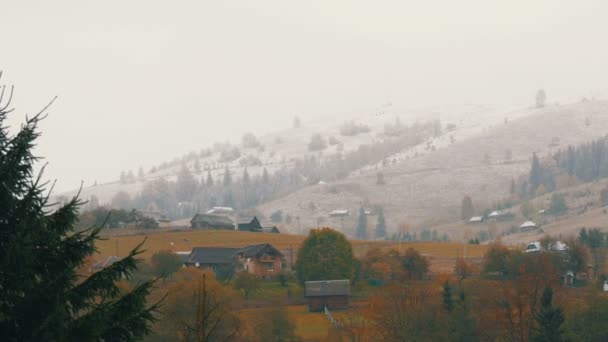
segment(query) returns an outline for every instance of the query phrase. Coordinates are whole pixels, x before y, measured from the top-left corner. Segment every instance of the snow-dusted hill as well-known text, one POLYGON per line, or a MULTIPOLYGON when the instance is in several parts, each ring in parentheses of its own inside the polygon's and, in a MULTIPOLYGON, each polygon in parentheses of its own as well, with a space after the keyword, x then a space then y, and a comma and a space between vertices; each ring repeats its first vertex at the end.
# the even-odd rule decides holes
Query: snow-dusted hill
MULTIPOLYGON (((222 178, 225 168, 229 168, 234 178, 240 178, 246 166, 250 176, 261 175, 265 167, 270 174, 284 167, 291 167, 294 160, 310 155, 320 158, 330 156, 339 151, 346 153, 357 149, 364 144, 368 144, 384 139, 384 125, 399 119, 405 126, 418 121, 440 120, 444 125, 451 123, 457 127, 452 134, 456 136, 467 135, 472 131, 487 127, 492 122, 496 123, 503 119, 504 111, 500 111, 483 106, 472 105, 454 106, 447 108, 419 109, 396 109, 390 104, 385 104, 362 115, 333 116, 302 122, 298 128, 293 127, 277 130, 263 136, 256 137, 259 143, 259 147, 245 147, 239 138, 234 141, 217 143, 213 146, 204 146, 187 154, 162 163, 144 172, 142 178, 136 170, 132 170, 133 177, 125 180, 87 186, 81 190, 81 198, 88 199, 95 195, 101 204, 109 204, 114 196, 119 192, 125 192, 132 196, 140 192, 144 183, 160 178, 174 181, 183 165, 187 166, 199 180, 206 179, 208 170, 216 181, 222 178), (371 131, 352 136, 343 136, 339 130, 346 122, 369 127, 371 131), (307 148, 313 134, 320 134, 329 145, 323 152, 312 152, 307 148), (221 151, 230 147, 239 149, 240 156, 230 161, 223 160, 221 151), (328 142, 332 137, 339 143, 333 145, 328 142)), ((424 148, 407 151, 395 156, 398 160, 412 153, 424 153, 424 148)), ((68 197, 76 194, 76 189, 58 195, 68 197)), ((360 170, 375 168, 374 164, 360 170)))
MULTIPOLYGON (((511 180, 529 172, 530 158, 533 152, 543 156, 558 149, 587 142, 608 133, 608 102, 583 102, 564 106, 553 106, 542 109, 525 109, 484 116, 480 114, 462 118, 454 132, 445 134, 393 156, 389 162, 366 166, 346 179, 336 183, 315 186, 300 190, 284 198, 261 205, 260 210, 267 215, 278 209, 291 216, 300 218, 299 225, 292 224, 292 230, 297 231, 320 225, 344 226, 345 232, 353 234, 358 210, 362 206, 370 207, 376 205, 383 206, 389 230, 396 231, 399 225, 408 224, 419 228, 437 223, 457 220, 460 213, 460 201, 465 194, 472 196, 476 208, 488 207, 508 194, 511 180), (336 209, 348 209, 352 214, 345 218, 330 218, 328 213, 336 209), (383 173, 386 185, 377 185, 376 181, 378 171, 383 173)), ((372 216, 368 221, 372 227, 376 222, 372 216)))

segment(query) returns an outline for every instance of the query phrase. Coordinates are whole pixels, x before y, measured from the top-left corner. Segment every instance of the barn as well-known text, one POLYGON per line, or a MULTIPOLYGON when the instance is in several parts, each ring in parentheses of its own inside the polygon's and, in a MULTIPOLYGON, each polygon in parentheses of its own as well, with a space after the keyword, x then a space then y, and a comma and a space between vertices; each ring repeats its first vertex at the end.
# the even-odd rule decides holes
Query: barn
POLYGON ((350 280, 327 280, 323 281, 305 281, 305 294, 308 304, 308 308, 310 312, 323 311, 324 307, 330 310, 337 310, 346 309, 349 307, 350 291, 350 280))

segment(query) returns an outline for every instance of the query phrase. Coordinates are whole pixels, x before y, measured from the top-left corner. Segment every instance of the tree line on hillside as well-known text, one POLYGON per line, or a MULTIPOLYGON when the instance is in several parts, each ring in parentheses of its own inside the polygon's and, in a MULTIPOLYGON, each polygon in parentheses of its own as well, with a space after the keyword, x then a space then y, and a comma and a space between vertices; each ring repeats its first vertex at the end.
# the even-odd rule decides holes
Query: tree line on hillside
POLYGON ((583 182, 590 182, 599 180, 608 177, 608 145, 607 141, 608 137, 603 137, 575 147, 570 145, 565 149, 560 149, 549 158, 541 159, 534 152, 531 162, 529 176, 518 183, 512 180, 510 192, 518 195, 523 198, 542 193, 554 191, 559 186, 558 182, 559 178, 567 177, 583 182))
MULTIPOLYGON (((214 206, 225 206, 241 209, 253 208, 259 204, 284 196, 305 186, 316 184, 320 181, 335 181, 345 178, 349 173, 366 165, 379 162, 408 146, 412 146, 437 133, 436 123, 417 123, 410 126, 400 125, 400 134, 381 141, 362 145, 350 152, 338 152, 324 156, 310 155, 294 160, 291 167, 284 166, 271 174, 264 168, 261 175, 251 176, 245 166, 241 174, 235 176, 227 165, 219 179, 214 179, 210 170, 204 171, 191 168, 187 163, 183 163, 175 181, 160 178, 145 182, 140 193, 132 197, 124 192, 119 192, 112 198, 111 207, 129 210, 135 209, 161 211, 171 218, 185 218, 214 206)), ((92 202, 98 202, 95 198, 92 202)))

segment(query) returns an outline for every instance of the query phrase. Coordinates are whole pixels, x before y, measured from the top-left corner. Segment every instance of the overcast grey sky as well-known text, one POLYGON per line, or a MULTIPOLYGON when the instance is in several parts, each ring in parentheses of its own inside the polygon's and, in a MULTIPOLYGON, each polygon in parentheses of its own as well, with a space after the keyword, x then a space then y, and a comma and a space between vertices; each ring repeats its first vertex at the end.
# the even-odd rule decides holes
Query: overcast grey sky
POLYGON ((404 107, 470 103, 505 105, 530 103, 536 89, 545 87, 550 99, 564 102, 592 94, 608 96, 607 1, 512 0, 508 1, 467 0, 425 1, 138 1, 11 1, 0 4, 0 69, 4 71, 3 83, 15 84, 17 114, 10 119, 13 124, 45 105, 54 95, 60 96, 43 125, 43 135, 38 152, 49 161, 48 177, 59 179, 58 190, 76 187, 82 179, 88 184, 116 179, 120 171, 151 166, 217 140, 237 140, 244 131, 262 132, 290 125, 294 114, 307 118, 364 110, 388 101, 404 107))

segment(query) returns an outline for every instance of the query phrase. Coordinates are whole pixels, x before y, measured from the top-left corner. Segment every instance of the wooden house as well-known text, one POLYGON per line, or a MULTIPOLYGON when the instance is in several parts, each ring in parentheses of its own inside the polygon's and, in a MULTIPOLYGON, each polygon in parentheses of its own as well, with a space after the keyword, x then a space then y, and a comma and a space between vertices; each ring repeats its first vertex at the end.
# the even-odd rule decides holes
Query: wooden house
POLYGON ((259 245, 254 245, 243 248, 237 251, 237 259, 243 270, 256 275, 267 278, 277 275, 282 271, 284 261, 285 261, 283 254, 273 246, 269 244, 257 244, 259 245))
POLYGON ((236 272, 245 271, 259 276, 268 278, 279 274, 282 270, 285 259, 282 253, 273 246, 269 244, 258 244, 249 246, 242 248, 218 247, 195 247, 189 255, 184 260, 184 265, 206 269, 211 269, 215 272, 231 269, 236 272))
POLYGON ((206 214, 197 214, 190 220, 191 228, 196 229, 205 229, 228 230, 235 230, 235 225, 233 221, 230 217, 224 215, 206 214))
POLYGON ((321 311, 325 308, 329 310, 337 310, 346 309, 349 307, 350 299, 350 280, 326 280, 322 281, 305 281, 305 294, 308 304, 308 308, 310 312, 321 311))
POLYGON ((238 231, 260 232, 264 231, 262 226, 261 226, 260 222, 257 217, 253 217, 248 219, 244 219, 243 222, 239 222, 238 225, 238 231))

